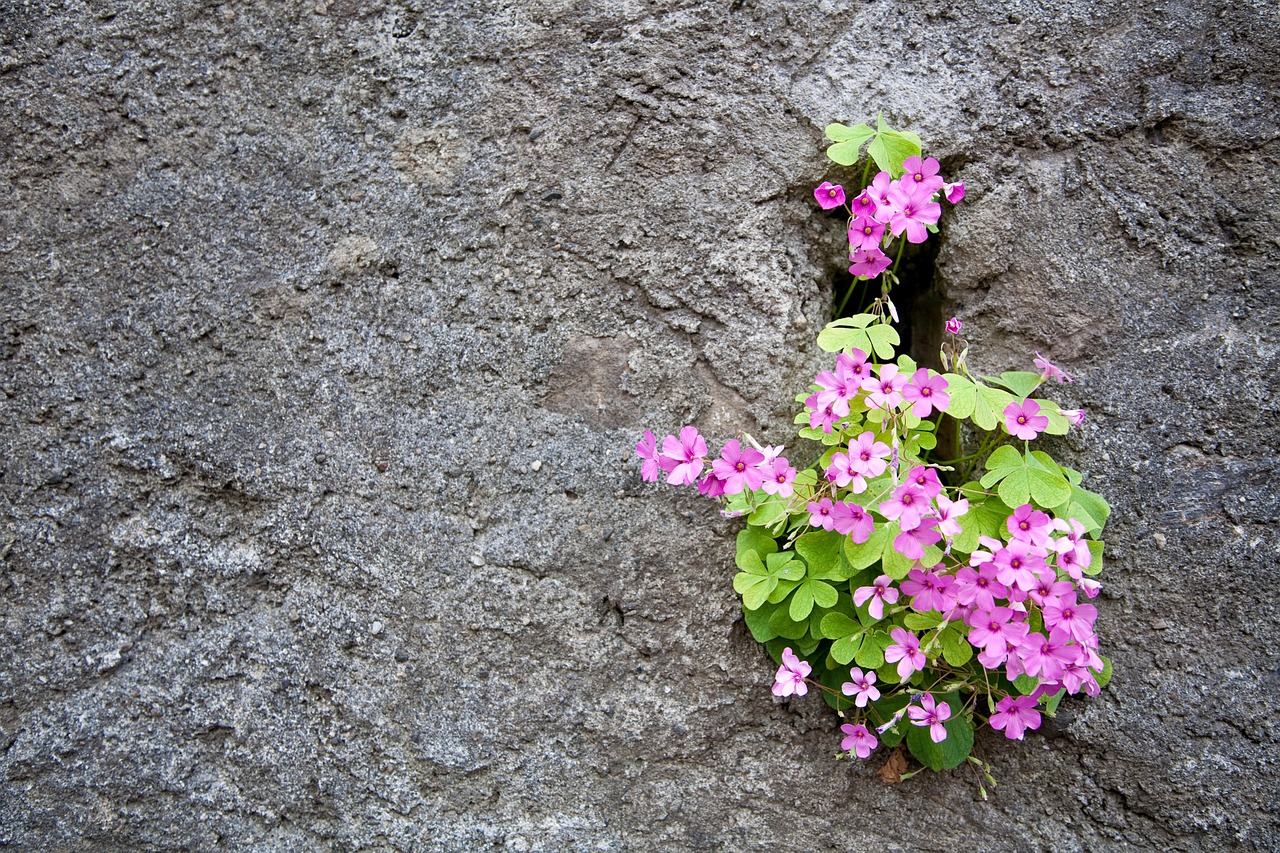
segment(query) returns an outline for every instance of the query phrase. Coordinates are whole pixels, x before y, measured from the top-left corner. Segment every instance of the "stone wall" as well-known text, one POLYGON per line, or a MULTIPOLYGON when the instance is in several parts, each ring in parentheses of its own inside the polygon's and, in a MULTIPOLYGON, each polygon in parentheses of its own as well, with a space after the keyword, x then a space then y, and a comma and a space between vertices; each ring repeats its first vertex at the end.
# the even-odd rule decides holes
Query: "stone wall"
POLYGON ((0 173, 8 193, 0 214, 0 845, 23 849, 537 850, 752 849, 1264 850, 1280 846, 1277 476, 1280 291, 1276 166, 1280 147, 1280 26, 1272 2, 957 3, 587 2, 34 2, 0 1, 0 173), (962 772, 882 785, 871 764, 835 760, 835 722, 817 699, 782 703, 769 695, 773 666, 744 630, 731 584, 733 524, 695 496, 641 484, 632 450, 639 433, 695 422, 718 442, 744 427, 778 444, 789 440, 793 397, 824 359, 814 345, 840 264, 840 223, 815 213, 810 188, 838 172, 821 155, 823 125, 877 113, 917 132, 971 194, 943 219, 936 281, 970 330, 980 368, 1022 367, 1040 349, 1078 377, 1058 398, 1088 409, 1088 424, 1058 448, 1113 505, 1099 631, 1115 662, 1114 682, 1097 700, 1067 700, 1056 720, 1021 744, 979 736, 1000 783, 986 803, 962 772))

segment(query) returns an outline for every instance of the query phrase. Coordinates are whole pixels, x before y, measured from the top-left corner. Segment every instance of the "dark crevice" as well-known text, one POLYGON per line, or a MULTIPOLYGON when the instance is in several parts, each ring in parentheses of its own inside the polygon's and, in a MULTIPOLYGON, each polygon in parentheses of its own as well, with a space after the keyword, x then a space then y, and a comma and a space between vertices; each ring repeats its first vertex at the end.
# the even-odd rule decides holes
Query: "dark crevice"
MULTIPOLYGON (((901 351, 923 366, 943 373, 939 355, 944 337, 944 322, 945 293, 936 274, 936 261, 941 243, 940 234, 935 234, 922 244, 906 246, 897 270, 898 282, 889 295, 900 318, 895 325, 902 339, 901 351)), ((851 316, 868 311, 882 290, 879 278, 869 281, 855 279, 844 264, 834 269, 832 278, 833 314, 841 304, 844 308, 833 317, 851 316)), ((933 458, 950 459, 957 455, 958 438, 952 421, 944 418, 938 434, 939 444, 933 454, 933 458)))
MULTIPOLYGON (((940 371, 939 351, 943 337, 943 311, 944 295, 936 280, 935 265, 940 243, 936 235, 923 244, 907 246, 898 268, 898 282, 890 295, 900 318, 895 325, 903 341, 902 350, 921 365, 940 371)), ((833 311, 843 304, 843 309, 834 317, 847 317, 868 311, 881 290, 880 280, 856 280, 842 264, 833 274, 833 311)))

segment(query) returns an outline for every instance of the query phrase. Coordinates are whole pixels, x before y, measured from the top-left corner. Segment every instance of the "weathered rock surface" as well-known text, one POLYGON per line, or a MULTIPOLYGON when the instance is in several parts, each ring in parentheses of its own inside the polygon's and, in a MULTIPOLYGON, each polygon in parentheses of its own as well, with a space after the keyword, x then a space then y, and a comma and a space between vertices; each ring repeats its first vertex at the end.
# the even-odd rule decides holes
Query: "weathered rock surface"
POLYGON ((1280 847, 1278 446, 1280 37, 1274 3, 925 4, 822 2, 409 3, 369 1, 42 3, 0 2, 0 167, 7 193, 0 215, 0 524, 0 845, 23 849, 817 849, 1258 850, 1280 847), (1061 450, 1114 505, 1099 627, 1116 665, 1113 685, 1094 701, 1067 701, 1056 723, 1019 744, 980 738, 1001 782, 988 803, 960 772, 882 786, 870 765, 834 761, 835 723, 816 700, 781 703, 770 697, 771 664, 744 631, 730 584, 733 527, 694 496, 642 485, 631 452, 639 431, 696 422, 718 440, 743 427, 779 443, 789 440, 792 397, 823 359, 813 344, 839 264, 840 223, 815 214, 809 189, 835 172, 821 155, 821 126, 877 112, 917 131, 971 195, 944 218, 937 274, 986 368, 1022 366, 1038 348, 1077 375, 1059 398, 1088 408, 1090 421, 1061 450))

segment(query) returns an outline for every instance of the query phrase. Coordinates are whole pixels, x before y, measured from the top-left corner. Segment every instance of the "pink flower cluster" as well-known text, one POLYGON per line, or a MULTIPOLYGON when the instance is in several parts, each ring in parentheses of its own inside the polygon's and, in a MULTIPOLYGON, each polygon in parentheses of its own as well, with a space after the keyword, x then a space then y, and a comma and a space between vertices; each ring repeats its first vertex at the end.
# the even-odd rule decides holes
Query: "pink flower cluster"
MULTIPOLYGON (((1081 590, 1092 599, 1101 586, 1083 573, 1093 560, 1079 520, 1055 520, 1028 504, 1018 507, 1007 521, 1010 538, 1006 541, 983 536, 978 539, 982 548, 971 553, 968 566, 916 565, 900 585, 901 594, 910 597, 910 609, 920 613, 937 612, 946 620, 968 626, 967 641, 979 652, 977 659, 988 671, 1002 667, 1010 680, 1023 675, 1040 679, 1035 698, 1060 692, 1098 694, 1099 688, 1095 675, 1105 666, 1098 653, 1098 639, 1093 629, 1097 608, 1078 599, 1081 590), (1032 612, 1038 612, 1043 630, 1033 630, 1032 612)), ((904 680, 927 666, 927 659, 916 633, 900 627, 892 629, 884 660, 897 664, 897 674, 904 680)), ((1025 728, 1037 728, 1040 717, 1022 697, 998 704, 1001 714, 992 716, 992 727, 1005 730, 1008 737, 1020 739, 1025 728)), ((857 588, 853 599, 858 606, 870 601, 872 618, 881 618, 884 602, 897 602, 898 593, 887 576, 880 576, 873 585, 857 588)))
POLYGON ((711 461, 711 470, 703 476, 708 454, 706 442, 693 425, 682 427, 678 437, 669 434, 662 439, 661 450, 653 433, 647 429, 636 447, 637 454, 642 459, 641 474, 643 481, 656 482, 664 472, 668 483, 674 485, 691 485, 696 483, 700 494, 714 498, 749 491, 762 490, 768 494, 790 499, 794 493, 795 468, 780 454, 783 448, 743 446, 736 438, 723 445, 720 458, 711 461))
MULTIPOLYGON (((874 368, 869 362, 867 352, 852 347, 849 352, 838 353, 835 371, 821 371, 813 381, 820 389, 804 400, 811 428, 830 434, 849 415, 851 402, 861 394, 867 407, 873 409, 896 410, 908 407, 915 417, 926 418, 936 411, 945 411, 950 402, 947 382, 942 376, 922 367, 916 370, 909 378, 901 373, 897 364, 884 364, 874 368)), ((855 487, 854 492, 863 491, 855 487)))
MULTIPOLYGON (((938 175, 940 163, 933 157, 911 156, 903 162, 904 174, 895 181, 887 170, 879 172, 867 187, 847 205, 849 214, 848 236, 850 245, 851 273, 861 278, 875 278, 892 263, 883 250, 885 241, 905 234, 905 241, 916 244, 924 242, 928 236, 928 227, 938 222, 942 206, 935 200, 940 192, 952 205, 962 200, 965 194, 964 182, 947 183, 938 175)), ((813 192, 818 204, 828 210, 846 205, 846 195, 843 187, 825 182, 813 192)))

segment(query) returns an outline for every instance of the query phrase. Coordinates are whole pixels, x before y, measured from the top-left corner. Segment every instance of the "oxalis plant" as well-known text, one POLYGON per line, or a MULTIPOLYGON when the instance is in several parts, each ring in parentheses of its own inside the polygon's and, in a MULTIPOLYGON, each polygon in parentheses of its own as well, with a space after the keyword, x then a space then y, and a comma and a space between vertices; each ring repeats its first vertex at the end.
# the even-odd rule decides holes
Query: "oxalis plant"
MULTIPOLYGON (((777 697, 803 696, 816 689, 842 720, 840 750, 861 759, 901 744, 925 767, 937 771, 973 764, 983 796, 992 780, 989 764, 972 754, 975 730, 985 725, 1019 741, 1069 694, 1097 694, 1111 675, 1094 630, 1103 544, 1099 537, 1110 511, 1105 499, 1082 487, 1082 476, 1034 446, 1041 435, 1064 435, 1085 416, 1037 396, 1046 383, 1072 380, 1037 352, 1033 370, 977 377, 968 368, 962 322, 952 317, 940 355, 941 374, 900 353, 892 291, 905 244, 925 242, 940 216, 939 194, 952 204, 964 199, 964 184, 943 181, 935 158, 923 158, 919 138, 879 125, 828 126, 829 158, 847 167, 866 159, 855 193, 825 182, 814 191, 820 207, 847 211, 852 275, 861 280, 880 280, 880 294, 865 312, 831 322, 818 337, 818 345, 836 358, 796 400, 805 407, 795 418, 803 445, 789 456, 744 434, 725 443, 714 460, 694 425, 659 440, 648 430, 637 446, 644 480, 695 487, 747 524, 737 537, 735 591, 741 595, 745 625, 779 665, 772 690, 777 697), (956 458, 938 458, 938 435, 943 429, 958 437, 956 458)), ((894 779, 911 776, 897 750, 882 775, 894 779)))

